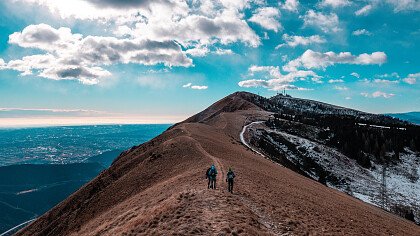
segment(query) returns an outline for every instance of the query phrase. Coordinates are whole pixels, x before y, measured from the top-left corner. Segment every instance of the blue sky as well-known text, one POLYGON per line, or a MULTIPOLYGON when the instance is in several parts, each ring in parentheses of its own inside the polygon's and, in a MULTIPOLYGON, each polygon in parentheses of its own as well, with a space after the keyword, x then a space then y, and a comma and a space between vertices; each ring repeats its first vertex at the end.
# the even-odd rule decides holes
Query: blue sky
POLYGON ((123 122, 128 123, 162 123, 178 121, 203 109, 215 101, 235 91, 245 90, 269 97, 284 89, 293 96, 313 99, 375 113, 420 111, 419 85, 420 81, 420 2, 416 0, 358 0, 281 1, 197 0, 135 0, 131 1, 101 0, 7 0, 0 3, 0 121, 4 124, 70 123, 85 120, 89 123, 123 122))

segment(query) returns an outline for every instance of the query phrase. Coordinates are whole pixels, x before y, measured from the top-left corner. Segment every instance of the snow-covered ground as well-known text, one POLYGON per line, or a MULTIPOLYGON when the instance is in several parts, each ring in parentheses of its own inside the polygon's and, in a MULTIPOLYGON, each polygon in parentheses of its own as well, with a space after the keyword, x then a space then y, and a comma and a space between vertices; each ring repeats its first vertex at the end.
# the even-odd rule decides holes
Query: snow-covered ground
MULTIPOLYGON (((325 170, 326 170, 344 183, 331 182, 327 180, 327 186, 332 187, 349 194, 363 201, 388 209, 392 206, 397 205, 402 205, 410 207, 414 212, 418 223, 420 220, 420 154, 412 151, 406 148, 404 153, 399 154, 401 160, 398 164, 388 167, 385 172, 385 179, 383 176, 383 169, 380 165, 373 163, 373 168, 369 169, 363 168, 354 160, 347 157, 336 149, 308 139, 276 130, 265 128, 269 135, 265 137, 272 142, 280 152, 284 153, 286 158, 290 161, 301 167, 303 166, 303 161, 300 154, 310 158, 325 170), (291 150, 283 143, 276 141, 276 135, 281 137, 296 146, 296 150, 291 150), (385 184, 385 199, 383 196, 384 189, 385 184), (384 185, 383 179, 386 181, 384 185)), ((314 179, 318 179, 319 177, 315 170, 301 168, 303 171, 314 179)), ((265 132, 256 129, 252 135, 261 136, 265 132)))

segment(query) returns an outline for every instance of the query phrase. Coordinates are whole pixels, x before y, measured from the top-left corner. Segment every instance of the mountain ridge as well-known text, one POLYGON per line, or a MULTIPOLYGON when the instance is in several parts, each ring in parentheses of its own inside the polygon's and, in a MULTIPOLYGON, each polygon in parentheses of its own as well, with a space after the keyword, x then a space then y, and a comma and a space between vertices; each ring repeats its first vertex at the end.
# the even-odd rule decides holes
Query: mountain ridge
POLYGON ((260 156, 242 145, 239 136, 243 126, 257 120, 268 120, 272 112, 264 110, 268 100, 250 93, 235 93, 219 101, 195 116, 173 126, 162 134, 148 142, 124 152, 114 161, 110 168, 102 173, 71 196, 22 230, 16 235, 92 235, 139 234, 144 235, 181 234, 185 235, 210 234, 244 234, 275 235, 287 233, 302 234, 322 233, 327 234, 396 234, 415 235, 420 232, 417 226, 401 218, 302 176, 288 169, 260 156), (218 187, 215 191, 207 189, 204 173, 207 167, 213 163, 219 168, 218 187), (227 193, 223 178, 227 168, 233 166, 238 177, 233 194, 227 193), (247 101, 251 97, 254 102, 247 101))

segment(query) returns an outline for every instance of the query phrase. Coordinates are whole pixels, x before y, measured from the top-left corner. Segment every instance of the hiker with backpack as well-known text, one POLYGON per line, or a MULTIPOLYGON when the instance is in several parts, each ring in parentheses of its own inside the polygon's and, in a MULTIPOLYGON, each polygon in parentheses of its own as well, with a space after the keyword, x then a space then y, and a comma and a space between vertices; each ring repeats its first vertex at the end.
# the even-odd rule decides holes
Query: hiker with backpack
POLYGON ((216 183, 217 171, 215 166, 213 165, 207 170, 206 174, 206 178, 208 178, 208 188, 216 189, 216 183))
POLYGON ((232 193, 233 193, 233 186, 235 175, 232 169, 233 168, 229 168, 229 171, 227 173, 226 182, 228 182, 228 191, 232 193))
POLYGON ((206 174, 206 179, 208 179, 208 188, 209 190, 211 186, 211 182, 210 173, 211 167, 207 169, 206 174))

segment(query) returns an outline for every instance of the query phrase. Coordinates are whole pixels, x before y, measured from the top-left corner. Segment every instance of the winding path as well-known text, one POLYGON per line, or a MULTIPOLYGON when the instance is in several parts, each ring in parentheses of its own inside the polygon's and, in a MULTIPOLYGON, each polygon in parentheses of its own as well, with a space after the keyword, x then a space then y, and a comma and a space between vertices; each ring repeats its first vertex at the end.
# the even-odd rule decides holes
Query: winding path
POLYGON ((243 144, 254 152, 262 156, 262 157, 266 157, 263 154, 258 151, 245 141, 244 134, 246 132, 247 128, 255 124, 260 124, 264 122, 265 121, 257 121, 253 122, 249 124, 244 126, 240 134, 240 139, 242 143, 243 144))

